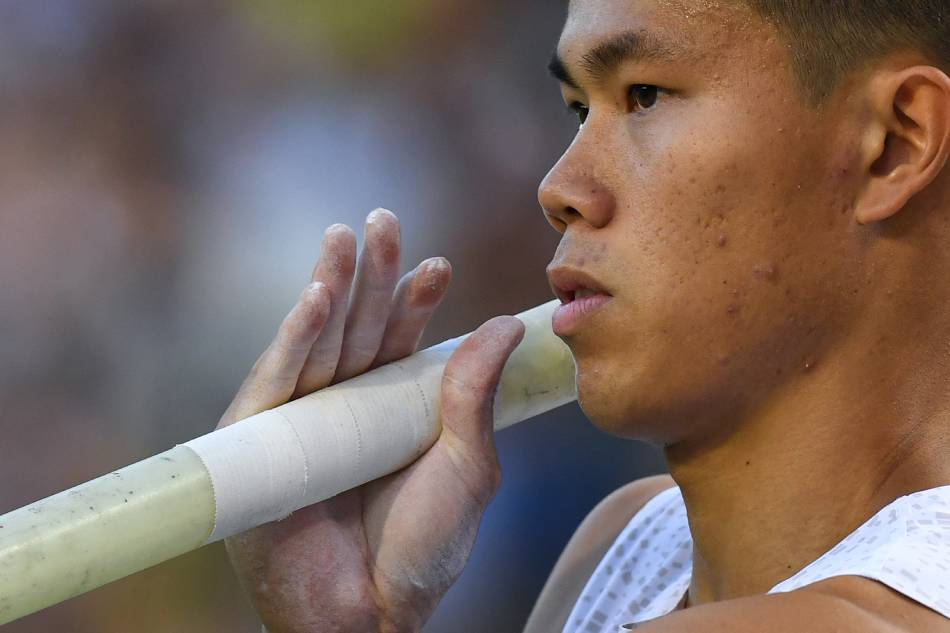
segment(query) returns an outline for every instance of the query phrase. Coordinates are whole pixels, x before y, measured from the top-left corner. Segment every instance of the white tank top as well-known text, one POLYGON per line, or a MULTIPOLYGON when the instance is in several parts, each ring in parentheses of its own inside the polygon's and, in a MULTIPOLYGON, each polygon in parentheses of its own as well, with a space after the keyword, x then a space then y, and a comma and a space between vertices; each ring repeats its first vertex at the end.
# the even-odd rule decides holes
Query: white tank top
MULTIPOLYGON (((575 605, 563 633, 616 633, 629 631, 624 625, 639 623, 669 614, 683 604, 691 580, 692 562, 692 543, 684 501, 679 489, 675 487, 658 494, 639 511, 620 534, 594 572, 575 605)), ((901 497, 887 506, 833 548, 796 574, 773 587, 768 593, 788 592, 831 577, 853 575, 874 579, 950 619, 950 485, 901 497)))

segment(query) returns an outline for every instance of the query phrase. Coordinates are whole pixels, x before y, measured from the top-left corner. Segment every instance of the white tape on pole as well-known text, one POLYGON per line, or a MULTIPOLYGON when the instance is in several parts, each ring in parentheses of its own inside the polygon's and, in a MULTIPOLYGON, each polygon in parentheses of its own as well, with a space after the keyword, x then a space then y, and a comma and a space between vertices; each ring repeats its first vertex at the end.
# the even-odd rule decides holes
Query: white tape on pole
MULTIPOLYGON (((282 519, 296 510, 405 467, 426 451, 438 437, 442 373, 450 355, 465 337, 460 337, 191 441, 185 444, 201 458, 211 477, 215 498, 215 526, 208 544, 270 521, 282 519)), ((518 315, 526 324, 525 339, 508 361, 495 401, 496 428, 507 426, 576 399, 571 351, 550 331, 550 318, 557 301, 518 315)))

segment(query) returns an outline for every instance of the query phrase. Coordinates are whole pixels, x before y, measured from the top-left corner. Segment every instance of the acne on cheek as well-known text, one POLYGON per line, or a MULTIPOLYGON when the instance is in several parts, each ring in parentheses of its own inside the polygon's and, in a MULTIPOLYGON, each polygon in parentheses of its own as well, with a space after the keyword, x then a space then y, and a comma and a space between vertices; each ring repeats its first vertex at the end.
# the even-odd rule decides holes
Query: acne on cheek
POLYGON ((779 270, 776 264, 772 263, 769 263, 757 266, 753 269, 752 274, 757 281, 774 283, 777 282, 779 270))
MULTIPOLYGON (((726 312, 729 316, 734 318, 737 317, 740 312, 742 307, 740 303, 737 300, 730 303, 727 308, 726 312)), ((738 291, 734 291, 737 295, 733 298, 737 298, 738 291)))
MULTIPOLYGON (((753 266, 747 274, 747 279, 754 285, 740 284, 740 287, 746 287, 748 291, 755 292, 757 287, 766 286, 780 286, 781 279, 779 265, 774 262, 767 262, 753 266)), ((745 294, 732 284, 729 279, 723 279, 722 284, 726 293, 724 297, 725 303, 725 314, 732 321, 738 320, 742 313, 745 305, 745 294)), ((786 303, 791 304, 796 301, 791 287, 785 287, 782 291, 786 303)))
POLYGON ((712 245, 718 250, 724 249, 729 243, 729 237, 727 231, 727 221, 724 212, 719 212, 705 219, 700 218, 699 222, 702 224, 705 242, 712 245))
POLYGON ((723 249, 729 244, 728 217, 736 202, 731 200, 726 182, 738 176, 739 166, 735 163, 729 163, 716 173, 704 175, 701 156, 690 161, 696 165, 688 181, 690 191, 685 193, 684 198, 699 202, 704 212, 696 218, 697 225, 702 229, 701 241, 717 250, 723 249))

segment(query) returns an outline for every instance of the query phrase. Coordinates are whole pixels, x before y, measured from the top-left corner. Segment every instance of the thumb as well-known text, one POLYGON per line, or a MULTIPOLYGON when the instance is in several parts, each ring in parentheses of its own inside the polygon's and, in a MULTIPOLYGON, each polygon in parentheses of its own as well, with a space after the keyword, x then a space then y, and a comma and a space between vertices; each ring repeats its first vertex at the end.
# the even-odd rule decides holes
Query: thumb
POLYGON ((515 317, 503 316, 489 320, 463 341, 451 356, 443 372, 441 414, 443 431, 439 441, 445 444, 461 475, 466 478, 487 479, 497 486, 500 476, 494 441, 493 405, 501 374, 510 355, 523 339, 525 328, 523 323, 515 317))

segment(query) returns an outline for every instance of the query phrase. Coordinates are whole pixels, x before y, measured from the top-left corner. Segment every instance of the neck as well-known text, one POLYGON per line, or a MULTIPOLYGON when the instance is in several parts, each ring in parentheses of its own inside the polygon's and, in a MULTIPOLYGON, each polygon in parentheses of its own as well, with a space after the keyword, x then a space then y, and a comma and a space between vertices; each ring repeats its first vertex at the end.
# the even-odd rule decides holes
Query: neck
POLYGON ((818 558, 884 507, 900 496, 950 483, 950 440, 945 431, 950 423, 950 338, 938 340, 906 326, 854 333, 840 348, 820 359, 812 369, 737 426, 734 435, 711 446, 676 444, 666 448, 671 473, 681 488, 687 505, 694 545, 693 581, 689 592, 691 605, 765 593, 818 558))

